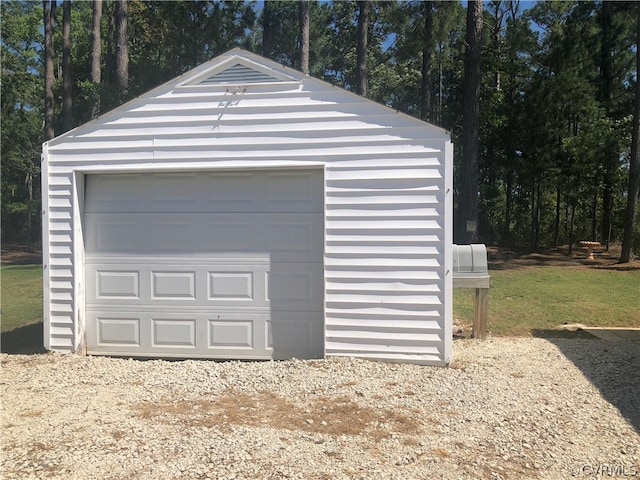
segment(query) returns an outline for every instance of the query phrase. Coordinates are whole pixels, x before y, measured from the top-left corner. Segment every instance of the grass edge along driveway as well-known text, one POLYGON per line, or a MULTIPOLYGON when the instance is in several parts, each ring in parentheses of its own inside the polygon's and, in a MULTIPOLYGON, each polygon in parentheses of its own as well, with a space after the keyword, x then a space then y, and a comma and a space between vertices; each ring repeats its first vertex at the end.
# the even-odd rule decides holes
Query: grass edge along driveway
MULTIPOLYGON (((617 270, 600 268, 557 266, 529 266, 488 271, 494 281, 489 293, 489 330, 493 335, 510 336, 526 335, 537 329, 551 330, 564 323, 581 323, 589 326, 612 327, 640 327, 640 270, 617 270)), ((42 321, 42 267, 38 265, 3 265, 1 269, 2 333, 42 321)), ((454 317, 467 323, 471 323, 473 308, 473 291, 469 289, 454 289, 454 317)))
MULTIPOLYGON (((640 270, 621 270, 585 267, 553 266, 529 266, 519 268, 489 271, 493 281, 489 294, 488 328, 493 334, 508 336, 526 335, 535 330, 552 330, 565 323, 581 323, 587 326, 610 327, 640 327, 640 270)), ((473 308, 472 291, 456 289, 454 293, 454 318, 471 321, 473 308)))

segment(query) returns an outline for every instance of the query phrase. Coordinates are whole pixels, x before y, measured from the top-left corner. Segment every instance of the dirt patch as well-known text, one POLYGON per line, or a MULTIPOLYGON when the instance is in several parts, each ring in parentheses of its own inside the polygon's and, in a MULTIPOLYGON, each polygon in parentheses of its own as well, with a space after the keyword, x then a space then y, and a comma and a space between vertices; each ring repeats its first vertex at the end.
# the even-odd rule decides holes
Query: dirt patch
POLYGON ((34 245, 21 245, 9 244, 7 245, 3 245, 1 251, 0 257, 2 265, 31 265, 42 264, 42 254, 40 246, 34 245))
POLYGON ((611 269, 624 271, 629 270, 640 270, 640 261, 618 264, 621 252, 621 244, 612 244, 608 251, 605 246, 597 247, 593 250, 594 258, 588 260, 586 248, 574 247, 570 254, 568 246, 563 246, 537 252, 531 252, 500 247, 488 246, 487 250, 489 269, 502 270, 515 269, 533 266, 563 266, 577 268, 588 268, 611 269))
POLYGON ((143 418, 160 420, 171 423, 176 422, 185 427, 204 427, 224 429, 231 425, 263 427, 321 433, 332 435, 363 435, 380 440, 395 434, 415 435, 421 432, 421 427, 416 419, 397 411, 383 408, 373 408, 357 404, 347 397, 334 397, 320 396, 311 400, 305 407, 299 406, 272 392, 262 392, 253 396, 231 390, 215 399, 172 402, 158 404, 145 402, 134 406, 133 410, 143 418))

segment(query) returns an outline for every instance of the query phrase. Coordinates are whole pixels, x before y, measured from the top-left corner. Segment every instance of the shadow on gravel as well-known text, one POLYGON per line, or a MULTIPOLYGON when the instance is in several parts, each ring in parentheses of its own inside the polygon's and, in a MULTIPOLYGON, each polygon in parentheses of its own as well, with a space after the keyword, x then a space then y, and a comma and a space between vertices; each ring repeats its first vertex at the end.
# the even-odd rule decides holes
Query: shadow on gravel
POLYGON ((586 331, 579 329, 575 330, 553 329, 532 329, 531 332, 532 336, 539 338, 550 339, 579 339, 596 340, 597 338, 586 331))
POLYGON ((594 341, 584 342, 576 342, 575 338, 589 338, 585 336, 574 336, 570 338, 564 335, 552 337, 549 331, 542 330, 532 332, 535 336, 544 338, 553 344, 571 361, 578 367, 585 376, 600 392, 602 397, 618 409, 621 414, 639 434, 640 430, 640 343, 629 341, 609 341, 597 339, 587 333, 594 341))
POLYGON ((0 352, 10 354, 34 354, 45 353, 43 338, 43 326, 42 322, 19 327, 13 330, 3 332, 0 337, 0 352))

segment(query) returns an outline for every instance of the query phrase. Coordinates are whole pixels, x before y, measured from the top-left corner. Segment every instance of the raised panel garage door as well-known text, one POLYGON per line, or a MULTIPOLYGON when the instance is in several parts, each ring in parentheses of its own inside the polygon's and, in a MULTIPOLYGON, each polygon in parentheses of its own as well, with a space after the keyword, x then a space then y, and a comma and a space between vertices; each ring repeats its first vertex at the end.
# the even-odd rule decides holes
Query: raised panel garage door
POLYGON ((87 176, 83 228, 85 247, 85 284, 86 345, 88 353, 145 356, 267 359, 314 358, 323 356, 324 337, 323 316, 323 178, 320 170, 207 173, 117 174, 87 176))

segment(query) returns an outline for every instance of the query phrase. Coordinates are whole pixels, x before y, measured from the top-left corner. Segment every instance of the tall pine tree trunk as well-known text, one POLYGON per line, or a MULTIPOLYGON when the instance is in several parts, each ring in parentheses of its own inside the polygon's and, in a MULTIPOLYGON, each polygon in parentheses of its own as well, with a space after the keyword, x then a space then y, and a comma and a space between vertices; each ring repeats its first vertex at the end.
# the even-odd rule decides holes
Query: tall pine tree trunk
POLYGON ((479 120, 480 68, 482 25, 482 0, 469 0, 467 9, 466 46, 464 62, 463 123, 463 137, 462 144, 463 156, 460 171, 460 185, 457 217, 456 222, 457 228, 455 232, 456 243, 474 243, 478 241, 478 215, 479 163, 479 120))
POLYGON ((359 11, 357 27, 357 54, 356 77, 356 93, 366 97, 367 94, 367 64, 366 60, 367 56, 368 40, 368 21, 370 5, 369 4, 369 0, 358 0, 357 4, 358 4, 359 11))
POLYGON ((534 204, 535 206, 533 222, 534 227, 533 232, 533 243, 532 247, 533 251, 538 251, 540 243, 541 214, 543 205, 542 204, 542 179, 545 175, 541 175, 536 184, 534 204))
POLYGON ((307 75, 309 72, 309 24, 310 20, 309 15, 309 0, 300 0, 299 7, 300 37, 300 69, 303 74, 307 75))
MULTIPOLYGON (((114 84, 115 62, 115 10, 113 2, 107 2, 105 6, 105 10, 108 16, 108 24, 107 39, 105 55, 105 66, 102 78, 103 85, 107 85, 110 86, 114 84)), ((105 108, 111 108, 113 101, 110 94, 107 96, 102 98, 105 108)))
POLYGON ((128 0, 116 0, 114 12, 115 20, 115 49, 116 53, 115 58, 116 83, 119 89, 120 101, 124 100, 128 94, 128 65, 129 61, 128 48, 128 0))
MULTIPOLYGON (((602 209, 602 237, 608 252, 612 228, 614 187, 616 173, 618 169, 618 149, 615 140, 610 136, 605 138, 603 155, 604 163, 604 184, 602 209)), ((610 1, 603 1, 601 7, 602 44, 601 49, 600 92, 600 100, 610 118, 611 117, 612 103, 611 95, 613 78, 611 59, 612 49, 612 6, 610 1)))
POLYGON ((91 44, 91 66, 90 79, 93 84, 94 90, 94 97, 91 112, 91 118, 96 118, 100 112, 100 101, 99 86, 101 82, 101 30, 102 8, 102 0, 94 0, 93 5, 92 33, 91 44))
POLYGON ((530 240, 530 250, 535 252, 536 248, 536 192, 536 181, 535 174, 532 178, 531 188, 530 211, 531 217, 530 240))
POLYGON ((553 242, 553 247, 557 247, 559 242, 560 219, 561 217, 561 188, 559 182, 556 188, 556 199, 555 212, 553 242))
POLYGON ((53 88, 54 84, 54 72, 53 49, 54 47, 53 38, 54 13, 52 10, 52 4, 50 0, 43 0, 43 14, 44 34, 45 56, 45 93, 44 97, 45 113, 45 138, 49 140, 55 137, 54 124, 54 106, 53 102, 54 98, 53 88))
POLYGON ((505 186, 505 216, 504 227, 503 231, 502 238, 503 243, 510 244, 511 240, 511 227, 513 204, 513 192, 512 194, 514 177, 513 171, 509 168, 506 173, 505 186))
POLYGON ((575 214, 577 200, 574 193, 572 200, 570 214, 569 239, 569 247, 568 252, 570 256, 573 252, 574 238, 575 216, 575 214))
MULTIPOLYGON (((502 36, 501 34, 504 16, 505 14, 503 9, 501 0, 493 0, 491 4, 495 10, 495 23, 492 30, 492 39, 494 52, 500 57, 501 56, 502 42, 502 36)), ((501 82, 501 71, 497 65, 494 74, 494 86, 497 91, 501 91, 502 87, 501 82)))
POLYGON ((636 30, 636 78, 635 89, 634 110, 629 178, 628 185, 627 203, 622 248, 620 262, 625 263, 633 261, 635 257, 633 249, 633 240, 635 231, 639 200, 640 190, 640 5, 636 4, 637 25, 636 30))
POLYGON ((271 57, 272 43, 272 24, 273 20, 272 7, 271 2, 274 0, 265 0, 263 9, 262 18, 263 22, 262 43, 262 55, 269 58, 271 57))
POLYGON ((599 191, 598 186, 599 182, 597 176, 594 176, 594 189, 591 208, 591 233, 590 237, 594 242, 597 238, 597 228, 598 206, 598 195, 599 191))
POLYGON ((33 163, 30 162, 29 167, 29 171, 27 172, 26 181, 28 193, 27 223, 27 231, 26 244, 32 244, 33 220, 32 222, 33 214, 33 203, 34 197, 33 193, 34 167, 33 163))
POLYGON ((420 113, 421 119, 427 121, 431 120, 431 71, 433 55, 433 2, 425 0, 422 4, 424 21, 423 39, 422 62, 421 96, 420 113))
POLYGON ((62 128, 64 132, 71 130, 73 125, 72 114, 72 71, 71 48, 71 0, 63 0, 63 27, 62 31, 63 35, 63 86, 62 109, 62 128))
MULTIPOLYGON (((438 64, 438 93, 437 116, 437 124, 442 124, 443 100, 443 95, 444 87, 443 89, 444 82, 443 77, 444 79, 443 66, 442 56, 440 53, 438 64)), ((443 47, 441 42, 439 50, 442 51, 443 47)))

